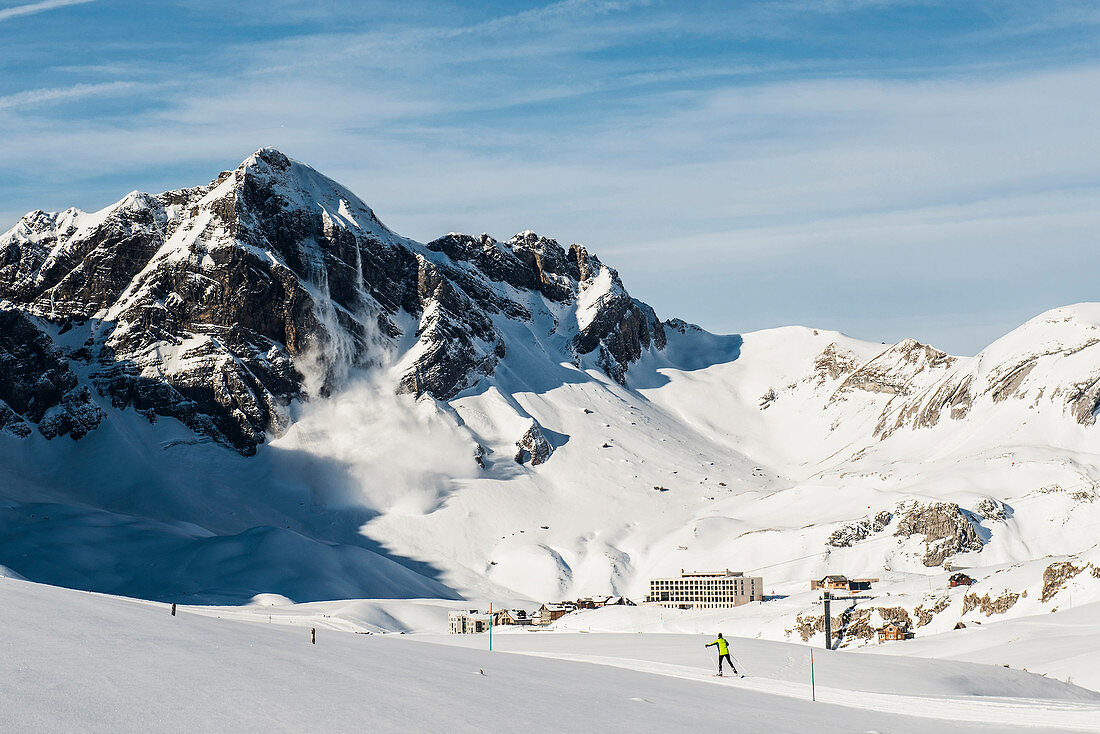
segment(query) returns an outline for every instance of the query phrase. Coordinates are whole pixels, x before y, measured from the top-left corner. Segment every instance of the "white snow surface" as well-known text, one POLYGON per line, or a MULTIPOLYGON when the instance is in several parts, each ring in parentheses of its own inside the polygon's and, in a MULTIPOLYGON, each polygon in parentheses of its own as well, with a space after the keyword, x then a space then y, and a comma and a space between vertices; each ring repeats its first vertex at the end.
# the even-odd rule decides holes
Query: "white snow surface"
POLYGON ((291 627, 266 622, 263 604, 242 608, 256 612, 251 620, 217 618, 217 611, 180 607, 173 617, 167 605, 55 588, 12 579, 0 579, 0 623, 6 631, 0 669, 5 705, 0 708, 0 730, 45 732, 181 730, 260 731, 429 731, 628 730, 644 728, 667 731, 725 730, 791 732, 817 731, 968 732, 1093 731, 1100 714, 1100 694, 1019 671, 975 664, 815 651, 816 703, 809 700, 808 647, 733 639, 733 653, 751 677, 718 679, 711 676, 712 653, 699 635, 513 633, 495 635, 493 652, 484 649, 488 636, 369 635, 318 626, 315 645, 308 625, 291 627))
MULTIPOLYGON (((1062 611, 988 623, 917 639, 904 644, 905 655, 1007 665, 1017 669, 1040 671, 1045 675, 1095 690, 1100 690, 1100 604, 1092 603, 1062 611)), ((897 646, 871 646, 860 650, 867 653, 896 652, 897 646)))

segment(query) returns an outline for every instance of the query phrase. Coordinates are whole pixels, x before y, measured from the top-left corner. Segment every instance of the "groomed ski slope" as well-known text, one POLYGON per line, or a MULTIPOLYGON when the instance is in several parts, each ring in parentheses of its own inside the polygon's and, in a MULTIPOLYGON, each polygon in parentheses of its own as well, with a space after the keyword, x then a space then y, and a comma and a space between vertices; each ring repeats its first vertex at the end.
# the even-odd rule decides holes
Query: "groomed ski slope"
POLYGON ((197 614, 183 606, 173 618, 167 605, 49 587, 0 577, 0 626, 4 631, 0 663, 0 731, 142 731, 153 730, 238 731, 563 731, 581 728, 600 730, 828 732, 942 732, 946 722, 934 714, 946 705, 982 714, 978 721, 952 720, 951 732, 1089 731, 1100 718, 1100 694, 1040 677, 995 667, 839 653, 824 658, 824 676, 856 665, 864 679, 890 679, 908 694, 897 696, 846 690, 837 682, 819 689, 844 704, 812 703, 788 676, 800 674, 796 665, 774 667, 801 646, 733 639, 734 652, 756 668, 757 677, 742 681, 712 679, 702 637, 673 635, 517 633, 494 636, 498 652, 429 642, 483 645, 485 636, 461 638, 362 634, 322 628, 313 646, 307 628, 197 614), (843 662, 829 674, 830 657, 843 662), (893 705, 898 713, 871 710, 893 705))
MULTIPOLYGON (((1095 690, 1100 690, 1100 603, 1091 603, 1058 611, 1053 614, 1039 614, 1021 618, 987 622, 981 625, 910 640, 904 644, 903 653, 908 656, 995 663, 1036 671, 1095 690)), ((871 646, 860 649, 865 653, 901 652, 894 646, 871 646)))

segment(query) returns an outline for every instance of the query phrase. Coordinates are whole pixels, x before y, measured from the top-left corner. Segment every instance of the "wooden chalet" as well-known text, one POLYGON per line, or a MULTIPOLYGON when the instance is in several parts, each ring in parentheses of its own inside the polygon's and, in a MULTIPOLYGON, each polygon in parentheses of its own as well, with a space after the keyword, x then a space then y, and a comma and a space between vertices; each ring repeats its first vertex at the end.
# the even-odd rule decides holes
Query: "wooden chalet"
POLYGON ((897 641, 910 639, 914 636, 905 624, 890 622, 877 630, 878 642, 880 643, 888 641, 897 641))

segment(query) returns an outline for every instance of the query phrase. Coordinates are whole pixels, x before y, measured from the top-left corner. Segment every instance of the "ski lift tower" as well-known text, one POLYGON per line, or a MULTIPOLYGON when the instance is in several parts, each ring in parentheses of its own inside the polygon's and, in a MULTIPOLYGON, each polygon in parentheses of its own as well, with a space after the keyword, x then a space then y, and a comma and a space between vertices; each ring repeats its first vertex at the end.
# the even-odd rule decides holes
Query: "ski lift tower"
POLYGON ((845 602, 851 601, 851 607, 854 608, 857 600, 866 599, 874 599, 875 595, 861 595, 853 594, 849 595, 835 596, 829 590, 823 591, 821 600, 824 604, 825 638, 826 636, 826 649, 833 650, 831 610, 830 604, 834 601, 845 602))

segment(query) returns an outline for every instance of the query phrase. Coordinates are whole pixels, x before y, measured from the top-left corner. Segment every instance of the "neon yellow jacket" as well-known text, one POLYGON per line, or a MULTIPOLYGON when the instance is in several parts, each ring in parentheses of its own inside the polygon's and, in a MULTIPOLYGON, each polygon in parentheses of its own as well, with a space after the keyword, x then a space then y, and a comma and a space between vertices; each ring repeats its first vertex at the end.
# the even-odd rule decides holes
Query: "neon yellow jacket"
POLYGON ((727 640, 723 638, 719 638, 714 641, 705 645, 708 647, 716 645, 718 646, 718 655, 726 655, 729 653, 729 649, 727 640))

